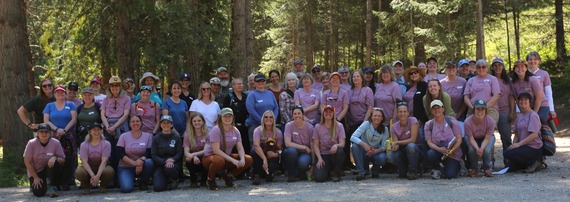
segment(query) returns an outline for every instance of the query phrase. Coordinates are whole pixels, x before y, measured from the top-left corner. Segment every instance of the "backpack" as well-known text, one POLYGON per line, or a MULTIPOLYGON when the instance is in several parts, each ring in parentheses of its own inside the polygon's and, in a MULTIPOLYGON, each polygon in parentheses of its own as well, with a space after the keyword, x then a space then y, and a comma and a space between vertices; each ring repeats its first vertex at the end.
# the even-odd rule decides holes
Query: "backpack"
MULTIPOLYGON (((453 129, 453 125, 450 117, 446 116, 444 116, 445 122, 449 125, 451 129, 453 129)), ((434 121, 430 122, 429 126, 429 130, 432 131, 433 131, 434 123, 434 121)))
POLYGON ((543 142, 543 146, 542 147, 543 151, 543 155, 549 156, 553 156, 555 154, 556 150, 556 145, 554 135, 550 127, 546 124, 542 124, 542 126, 540 132, 540 136, 543 142))

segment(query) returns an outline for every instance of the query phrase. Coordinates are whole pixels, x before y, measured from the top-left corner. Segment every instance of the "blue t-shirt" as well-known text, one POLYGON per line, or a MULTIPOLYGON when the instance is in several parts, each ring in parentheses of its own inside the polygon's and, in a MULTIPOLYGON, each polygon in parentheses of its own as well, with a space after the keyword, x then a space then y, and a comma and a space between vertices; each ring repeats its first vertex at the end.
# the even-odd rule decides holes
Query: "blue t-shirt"
POLYGON ((66 101, 65 105, 61 111, 57 109, 55 102, 48 103, 44 109, 42 114, 48 114, 50 122, 54 124, 56 127, 61 128, 65 128, 72 118, 71 115, 71 111, 76 111, 76 107, 74 103, 67 101, 66 101))
POLYGON ((186 102, 183 100, 179 100, 179 103, 176 103, 169 98, 167 98, 164 102, 162 108, 162 109, 167 110, 169 115, 172 116, 174 128, 181 134, 186 130, 186 113, 189 109, 186 102))
POLYGON ((278 113, 279 109, 278 104, 273 93, 268 90, 261 91, 253 90, 248 95, 246 101, 246 106, 249 116, 245 122, 251 126, 256 127, 260 125, 262 116, 265 111, 269 110, 273 111, 275 117, 278 117, 278 113))

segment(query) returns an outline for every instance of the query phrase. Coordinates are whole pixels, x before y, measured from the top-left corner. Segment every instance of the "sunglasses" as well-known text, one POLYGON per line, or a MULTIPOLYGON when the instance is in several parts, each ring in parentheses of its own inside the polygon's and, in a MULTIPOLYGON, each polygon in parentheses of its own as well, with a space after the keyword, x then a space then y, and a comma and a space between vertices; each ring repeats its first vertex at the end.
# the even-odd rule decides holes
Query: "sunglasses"
POLYGON ((203 88, 200 90, 205 91, 210 91, 212 89, 208 88, 203 88))
POLYGON ((42 85, 43 88, 52 87, 53 87, 53 84, 46 84, 42 85))
POLYGON ((148 86, 143 86, 142 85, 141 90, 146 90, 151 91, 152 89, 152 87, 148 86))
POLYGON ((340 72, 340 74, 348 74, 350 72, 340 72))
POLYGON ((264 116, 265 119, 273 119, 275 117, 271 116, 264 116))
POLYGON ((415 72, 411 72, 408 74, 413 75, 418 74, 420 72, 413 71, 415 72))
POLYGON ((399 102, 398 101, 397 106, 407 106, 407 102, 403 101, 399 102))
POLYGON ((488 67, 484 65, 480 65, 482 66, 477 66, 476 69, 485 69, 488 67))
POLYGON ((318 73, 322 71, 317 69, 316 70, 312 70, 313 73, 318 73))

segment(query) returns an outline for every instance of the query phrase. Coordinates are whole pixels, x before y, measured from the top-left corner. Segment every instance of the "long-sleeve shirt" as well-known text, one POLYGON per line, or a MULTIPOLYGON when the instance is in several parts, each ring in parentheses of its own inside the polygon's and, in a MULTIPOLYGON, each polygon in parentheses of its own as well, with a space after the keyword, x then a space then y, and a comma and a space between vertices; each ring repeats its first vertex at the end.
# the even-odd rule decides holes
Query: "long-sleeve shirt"
POLYGON ((175 163, 180 162, 183 154, 183 150, 182 143, 181 139, 179 135, 173 133, 165 135, 160 130, 153 138, 151 150, 151 155, 155 165, 159 167, 164 166, 168 158, 172 158, 175 162, 175 163))
POLYGON ((271 91, 267 90, 259 91, 260 90, 255 90, 248 94, 246 101, 246 105, 249 116, 245 122, 251 126, 256 127, 261 124, 262 116, 265 111, 269 110, 273 111, 275 117, 278 117, 279 111, 278 103, 275 99, 274 95, 271 91))
POLYGON ((386 140, 388 140, 390 135, 386 126, 382 126, 382 134, 381 134, 373 128, 373 124, 372 123, 368 121, 364 121, 353 134, 350 139, 350 141, 356 144, 358 144, 362 141, 371 146, 375 149, 380 149, 381 147, 384 151, 385 149, 385 144, 386 140))

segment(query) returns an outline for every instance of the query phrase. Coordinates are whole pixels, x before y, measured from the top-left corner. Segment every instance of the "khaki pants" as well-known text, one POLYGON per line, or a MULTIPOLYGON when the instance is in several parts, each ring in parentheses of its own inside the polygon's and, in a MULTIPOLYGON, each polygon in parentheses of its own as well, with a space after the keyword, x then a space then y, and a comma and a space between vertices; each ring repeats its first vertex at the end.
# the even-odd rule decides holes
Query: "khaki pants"
MULTIPOLYGON (((90 182, 91 177, 87 171, 85 170, 83 166, 79 166, 76 171, 75 175, 76 175, 77 180, 79 180, 82 188, 91 188, 92 186, 90 182)), ((106 165, 101 175, 100 180, 100 186, 105 186, 109 184, 113 177, 115 172, 111 166, 110 165, 106 165)), ((98 171, 98 167, 94 168, 92 165, 91 169, 96 175, 98 171)))

